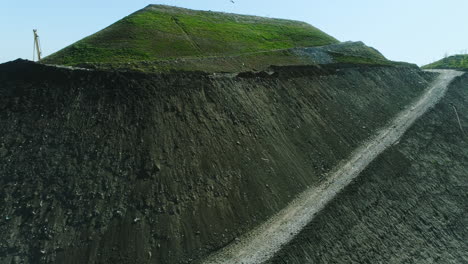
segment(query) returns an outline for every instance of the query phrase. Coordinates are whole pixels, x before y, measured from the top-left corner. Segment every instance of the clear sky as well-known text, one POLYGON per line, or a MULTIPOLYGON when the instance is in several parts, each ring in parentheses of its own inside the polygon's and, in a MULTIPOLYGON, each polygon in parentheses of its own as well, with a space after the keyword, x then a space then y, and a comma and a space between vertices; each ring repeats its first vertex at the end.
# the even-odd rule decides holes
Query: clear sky
POLYGON ((218 11, 291 19, 305 21, 317 27, 341 41, 360 40, 379 50, 389 59, 416 63, 422 65, 441 58, 446 54, 464 53, 468 48, 468 0, 312 0, 235 0, 235 4, 227 0, 152 0, 83 0, 77 1, 55 0, 1 0, 0 11, 0 63, 19 58, 32 59, 33 43, 32 28, 38 28, 44 55, 48 55, 80 39, 100 30, 121 18, 150 4, 166 4, 194 9, 218 11))

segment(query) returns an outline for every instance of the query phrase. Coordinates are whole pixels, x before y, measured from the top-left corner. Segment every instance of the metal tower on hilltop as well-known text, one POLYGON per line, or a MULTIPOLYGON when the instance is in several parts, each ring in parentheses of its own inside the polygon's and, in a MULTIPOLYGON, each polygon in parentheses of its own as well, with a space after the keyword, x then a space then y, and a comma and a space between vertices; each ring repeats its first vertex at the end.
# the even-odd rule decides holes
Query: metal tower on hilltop
POLYGON ((35 61, 35 54, 37 54, 38 61, 42 60, 41 59, 42 52, 41 50, 39 37, 37 33, 37 29, 33 29, 34 39, 33 57, 33 61, 35 61))

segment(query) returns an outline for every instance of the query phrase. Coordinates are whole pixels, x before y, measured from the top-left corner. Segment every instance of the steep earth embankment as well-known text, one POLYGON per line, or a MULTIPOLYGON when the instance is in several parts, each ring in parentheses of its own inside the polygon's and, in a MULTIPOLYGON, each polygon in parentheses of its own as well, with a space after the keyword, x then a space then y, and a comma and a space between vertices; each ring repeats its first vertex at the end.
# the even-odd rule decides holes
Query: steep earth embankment
POLYGON ((269 263, 289 263, 293 264, 316 263, 468 263, 468 257, 468 184, 468 140, 466 132, 468 131, 468 75, 466 74, 453 82, 446 95, 437 106, 420 119, 404 136, 398 144, 390 148, 378 158, 349 186, 340 194, 292 241, 279 252, 269 263))
POLYGON ((262 263, 268 260, 297 234, 341 191, 355 178, 379 155, 387 148, 397 142, 400 138, 413 123, 444 96, 449 84, 455 78, 463 74, 462 72, 443 70, 438 78, 424 94, 395 117, 389 124, 378 131, 374 136, 353 152, 349 159, 340 163, 326 176, 326 180, 318 186, 313 186, 300 195, 286 207, 273 217, 251 232, 242 237, 240 242, 234 243, 218 252, 203 262, 209 264, 237 263, 250 264, 262 263))
POLYGON ((198 73, 146 74, 59 69, 20 61, 0 65, 0 211, 0 263, 170 263, 189 262, 224 246, 273 215, 309 186, 318 185, 335 165, 349 156, 352 151, 399 112, 425 89, 433 76, 413 68, 383 67, 278 67, 275 73, 242 74, 236 77, 198 73))

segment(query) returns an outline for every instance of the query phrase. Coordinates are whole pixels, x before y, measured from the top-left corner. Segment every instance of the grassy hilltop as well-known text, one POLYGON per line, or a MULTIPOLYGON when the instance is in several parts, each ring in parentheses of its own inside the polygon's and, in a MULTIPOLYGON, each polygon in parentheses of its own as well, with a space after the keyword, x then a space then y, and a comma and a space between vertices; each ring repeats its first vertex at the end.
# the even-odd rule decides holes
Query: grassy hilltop
POLYGON ((231 55, 262 51, 269 51, 288 48, 320 46, 337 43, 337 40, 307 23, 295 21, 206 11, 199 11, 160 5, 150 5, 145 8, 134 13, 118 21, 112 25, 53 54, 44 59, 44 63, 71 65, 83 63, 111 63, 167 59, 185 57, 197 57, 231 55))
POLYGON ((453 55, 455 56, 450 56, 425 66, 422 68, 429 69, 453 69, 468 70, 468 55, 453 55))

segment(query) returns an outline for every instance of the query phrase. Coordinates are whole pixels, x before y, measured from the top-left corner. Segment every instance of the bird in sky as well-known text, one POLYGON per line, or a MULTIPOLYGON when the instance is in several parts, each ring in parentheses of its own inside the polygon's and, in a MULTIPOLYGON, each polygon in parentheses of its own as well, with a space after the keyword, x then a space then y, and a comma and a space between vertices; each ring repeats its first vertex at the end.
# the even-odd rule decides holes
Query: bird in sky
POLYGON ((229 1, 234 4, 235 2, 232 0, 229 1))

